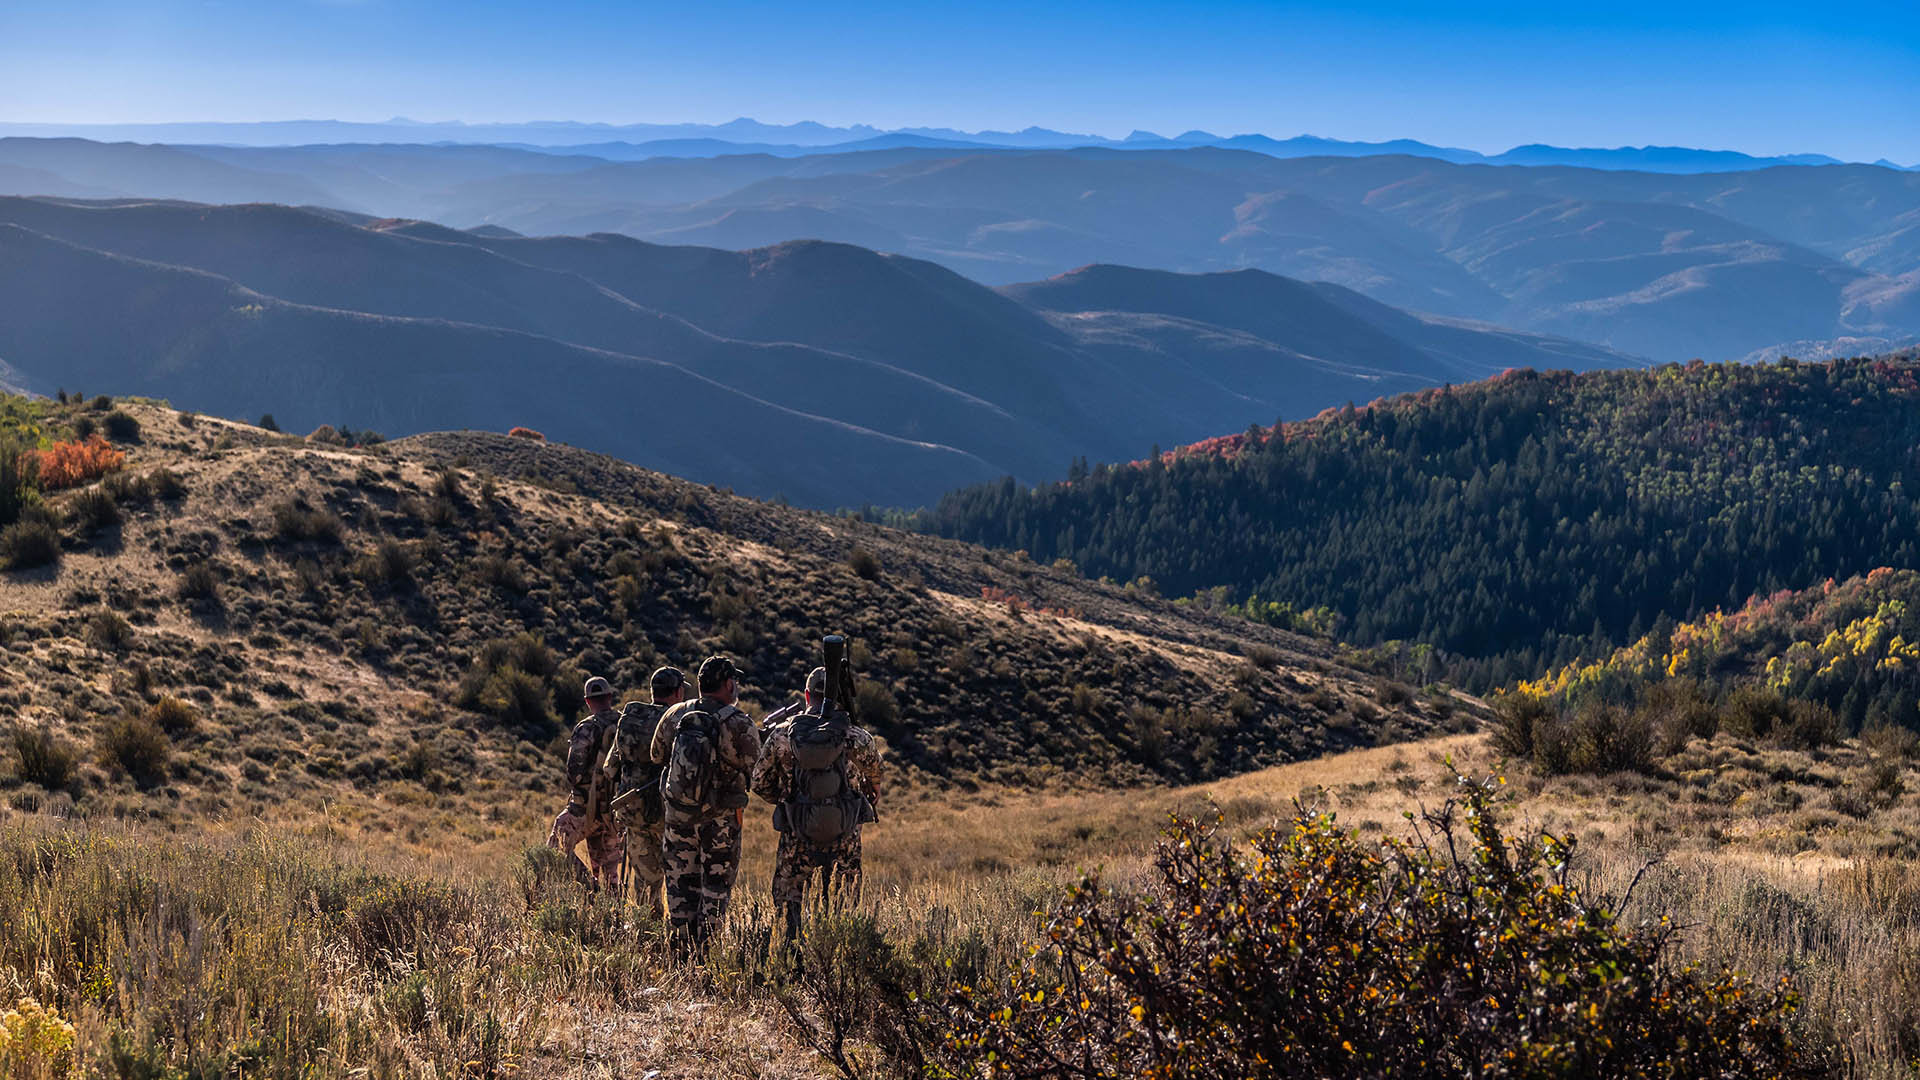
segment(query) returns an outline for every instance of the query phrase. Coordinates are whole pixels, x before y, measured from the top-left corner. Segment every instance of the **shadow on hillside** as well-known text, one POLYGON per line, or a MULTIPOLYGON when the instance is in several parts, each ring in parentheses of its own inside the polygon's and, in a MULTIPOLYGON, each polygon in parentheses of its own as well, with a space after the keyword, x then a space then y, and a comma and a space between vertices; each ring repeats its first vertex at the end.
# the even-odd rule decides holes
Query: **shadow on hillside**
POLYGON ((97 528, 85 536, 85 547, 90 553, 105 557, 115 557, 123 552, 125 546, 123 526, 117 524, 97 528))
POLYGON ((0 570, 0 580, 10 585, 39 585, 50 584, 58 579, 59 567, 57 562, 37 567, 0 570))

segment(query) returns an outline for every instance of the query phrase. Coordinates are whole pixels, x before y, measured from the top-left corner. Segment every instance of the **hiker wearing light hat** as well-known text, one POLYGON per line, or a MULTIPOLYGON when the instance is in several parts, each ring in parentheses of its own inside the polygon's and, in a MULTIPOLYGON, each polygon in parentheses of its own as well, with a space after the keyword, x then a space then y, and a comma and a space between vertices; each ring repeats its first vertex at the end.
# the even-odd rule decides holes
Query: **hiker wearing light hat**
POLYGON ((573 729, 566 761, 568 803, 554 821, 547 844, 565 853, 583 884, 590 888, 618 886, 625 837, 609 813, 601 766, 619 722, 612 685, 604 678, 595 675, 584 682, 583 703, 587 715, 573 729), (585 842, 591 866, 581 861, 574 849, 585 842))

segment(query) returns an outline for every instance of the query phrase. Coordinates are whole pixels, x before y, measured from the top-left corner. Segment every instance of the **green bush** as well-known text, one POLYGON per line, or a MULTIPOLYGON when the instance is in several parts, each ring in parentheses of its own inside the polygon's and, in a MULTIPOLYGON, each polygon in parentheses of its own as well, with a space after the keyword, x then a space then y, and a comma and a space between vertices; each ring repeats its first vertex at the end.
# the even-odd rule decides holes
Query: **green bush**
POLYGON ((122 770, 143 787, 151 786, 165 777, 171 754, 171 745, 167 736, 153 720, 144 715, 116 717, 107 721, 96 736, 96 745, 101 765, 122 770))
POLYGON ((134 630, 126 619, 111 610, 101 609, 87 619, 83 635, 89 644, 104 651, 122 652, 131 647, 134 641, 134 630))
POLYGON ((1642 697, 1635 709, 1644 719, 1654 733, 1661 754, 1677 753, 1693 738, 1711 739, 1718 732, 1721 722, 1719 711, 1699 683, 1690 679, 1670 679, 1653 684, 1642 697))
POLYGON ((1499 753, 1519 759, 1532 759, 1536 750, 1536 736, 1543 726, 1556 720, 1552 707, 1539 696, 1521 692, 1499 694, 1492 703, 1496 723, 1492 735, 1493 745, 1499 753))
POLYGON ((887 727, 898 719, 898 707, 892 695, 883 684, 871 679, 857 680, 854 697, 853 715, 857 717, 861 724, 872 727, 887 727))
POLYGON ((138 441, 142 430, 140 422, 130 414, 121 410, 114 410, 105 417, 103 426, 108 437, 115 442, 129 443, 138 441))
POLYGON ((50 727, 29 728, 21 724, 13 729, 12 738, 19 778, 51 790, 65 787, 72 781, 77 765, 77 756, 71 746, 56 736, 50 727))
POLYGON ((445 928, 460 921, 464 906, 452 891, 433 882, 402 880, 383 881, 348 903, 340 935, 361 962, 379 968, 409 968, 439 951, 435 941, 443 940, 445 928))
POLYGON ((1490 786, 1468 783, 1459 800, 1428 816, 1416 840, 1366 842, 1325 816, 1298 813, 1291 826, 1264 830, 1242 852, 1204 826, 1178 821, 1156 851, 1154 881, 1145 892, 1119 892, 1089 875, 1050 913, 1040 949, 1008 974, 963 985, 916 1014, 924 1052, 937 1059, 938 1075, 1034 1077, 1535 1076, 1828 1076, 1837 1063, 1824 1045, 1800 1037, 1793 990, 1679 964, 1675 929, 1662 923, 1628 928, 1605 901, 1586 897, 1569 869, 1571 842, 1552 836, 1508 837, 1494 819, 1490 786))
POLYGON ((144 711, 144 718, 169 736, 177 735, 193 730, 199 723, 199 713, 192 705, 171 696, 163 696, 144 711))
POLYGON ((24 453, 29 447, 16 437, 0 434, 0 528, 16 522, 33 497, 37 478, 36 459, 24 453))
POLYGON ((1590 702, 1581 708, 1568 723, 1570 740, 1568 767, 1570 771, 1600 775, 1629 771, 1649 772, 1655 763, 1654 734, 1645 716, 1637 712, 1630 713, 1621 707, 1590 702))
POLYGON ((863 548, 856 547, 848 554, 847 563, 854 573, 866 580, 876 580, 881 572, 881 566, 877 557, 871 552, 863 548))
POLYGON ((84 532, 91 532, 119 525, 122 516, 114 495, 103 486, 98 485, 80 491, 67 500, 66 506, 68 519, 84 532))
POLYGON ((416 561, 412 552, 400 541, 390 538, 383 538, 374 549, 354 561, 354 572, 366 585, 397 589, 411 584, 416 561))
POLYGON ((285 499, 274 504, 271 511, 275 534, 283 541, 298 542, 309 541, 337 545, 345 528, 337 514, 323 508, 315 509, 300 501, 285 499))
POLYGON ((176 598, 186 602, 208 601, 216 604, 219 599, 219 578, 212 566, 204 562, 194 562, 183 571, 175 586, 176 598))
POLYGON ((1736 736, 1764 741, 1787 748, 1806 749, 1834 743, 1843 736, 1842 727, 1832 710, 1813 702, 1788 697, 1774 689, 1761 687, 1743 687, 1730 694, 1721 710, 1721 728, 1736 736))
POLYGON ((484 644, 469 666, 455 694, 455 704, 481 713, 528 738, 545 737, 578 712, 583 676, 560 660, 538 635, 523 633, 511 638, 494 639, 484 644))
POLYGON ((0 530, 0 566, 12 570, 25 569, 52 564, 59 559, 61 551, 59 534, 56 528, 44 518, 19 521, 0 530))

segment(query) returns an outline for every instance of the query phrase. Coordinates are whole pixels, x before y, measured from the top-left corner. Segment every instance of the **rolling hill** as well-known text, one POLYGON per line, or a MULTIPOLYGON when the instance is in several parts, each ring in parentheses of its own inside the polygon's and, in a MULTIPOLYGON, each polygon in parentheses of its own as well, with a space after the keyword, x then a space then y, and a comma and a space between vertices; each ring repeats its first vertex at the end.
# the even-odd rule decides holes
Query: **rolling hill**
POLYGON ((1177 451, 1160 460, 1097 468, 1068 482, 1030 489, 1008 481, 954 493, 918 520, 939 534, 1073 561, 1090 574, 1152 579, 1161 589, 1285 624, 1328 626, 1347 641, 1376 646, 1483 687, 1536 677, 1545 668, 1598 657, 1649 632, 1658 619, 1690 619, 1764 595, 1888 567, 1920 570, 1920 454, 1920 368, 1909 358, 1813 364, 1694 365, 1583 374, 1516 371, 1488 381, 1410 395, 1177 451))
POLYGON ((953 487, 1010 474, 1032 480, 1059 475, 1074 457, 1124 457, 1254 422, 1308 415, 1326 406, 1486 374, 1512 364, 1618 366, 1631 358, 1558 340, 1400 314, 1355 297, 1266 275, 1192 278, 1112 268, 1067 282, 1001 294, 933 264, 842 245, 807 241, 747 252, 653 245, 617 236, 527 238, 278 206, 0 198, 0 354, 33 389, 112 384, 227 416, 273 415, 300 431, 328 422, 398 434, 447 427, 534 427, 560 438, 699 480, 815 506, 924 504, 953 487), (1178 320, 1143 304, 1143 293, 1177 284, 1202 301, 1178 320), (1044 309, 1023 298, 1050 294, 1044 309))
MULTIPOLYGON (((30 730, 58 718, 62 743, 107 740, 116 718, 136 717, 162 696, 184 702, 194 721, 168 730, 162 760, 86 769, 70 793, 91 800, 131 796, 161 815, 228 813, 293 801, 376 793, 439 768, 475 790, 553 774, 545 755, 575 709, 582 670, 605 675, 630 693, 659 662, 687 667, 723 650, 745 665, 756 708, 781 704, 813 663, 819 634, 839 629, 858 641, 862 716, 910 779, 939 786, 983 781, 1088 784, 1220 775, 1468 720, 1470 706, 1382 697, 1376 677, 1345 664, 1333 643, 1211 615, 960 544, 731 496, 581 450, 500 435, 437 432, 356 450, 124 400, 114 405, 139 428, 119 438, 127 469, 79 492, 48 494, 65 550, 52 566, 0 568, 8 681, 0 712, 30 730), (531 695, 499 697, 489 686, 506 664, 538 681, 531 695)), ((53 441, 105 420, 103 407, 5 400, 9 440, 25 422, 53 441)))
POLYGON ((1660 360, 1729 359, 1789 342, 1870 336, 1897 340, 1920 329, 1911 277, 1920 267, 1920 172, 1881 166, 1725 160, 1726 171, 1661 171, 1664 151, 1528 152, 1513 158, 1440 160, 1418 145, 1356 155, 1331 142, 1316 157, 1245 148, 1235 139, 1132 140, 1121 147, 983 149, 930 135, 825 152, 643 158, 509 146, 367 145, 208 148, 26 139, 0 139, 0 191, 74 197, 133 196, 324 205, 375 216, 429 219, 462 229, 488 224, 531 235, 614 232, 659 242, 748 249, 804 238, 848 243, 933 261, 990 285, 1009 285, 1101 262, 1193 273, 1249 268, 1342 285, 1394 306, 1565 336, 1660 360))

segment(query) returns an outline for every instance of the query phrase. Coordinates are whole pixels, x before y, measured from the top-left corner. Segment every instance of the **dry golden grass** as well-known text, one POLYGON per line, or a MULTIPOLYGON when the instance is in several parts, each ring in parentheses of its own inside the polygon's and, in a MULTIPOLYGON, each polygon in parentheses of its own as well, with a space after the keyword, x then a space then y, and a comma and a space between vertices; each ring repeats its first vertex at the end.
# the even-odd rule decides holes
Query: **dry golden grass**
MULTIPOLYGON (((5 828, 16 853, 23 836, 116 852, 161 887, 140 911, 96 877, 78 876, 59 902, 44 890, 20 909, 61 915, 29 932, 29 950, 9 956, 11 990, 32 993, 63 966, 54 943, 75 933, 60 926, 99 905, 136 928, 205 885, 189 876, 209 858, 230 858, 237 883, 261 882, 249 918, 273 918, 271 876, 249 880, 247 852, 277 852, 313 879, 416 881, 451 890, 469 912, 444 949, 414 969, 445 973, 472 995, 466 1006, 511 1019, 511 1059, 523 1076, 617 1076, 659 1068, 661 1077, 824 1075, 750 972, 775 922, 766 895, 772 836, 758 802, 749 812, 747 854, 731 923, 712 979, 667 963, 647 925, 615 930, 556 873, 529 908, 525 848, 543 837, 551 801, 532 791, 499 791, 488 812, 473 814, 482 794, 442 796, 424 790, 278 810, 270 820, 181 828, 50 821, 42 815, 12 815, 5 828), (482 941, 535 961, 489 983, 462 949, 482 941)), ((1897 848, 1913 837, 1917 814, 1904 796, 1883 794, 1857 819, 1826 808, 1880 762, 1854 744, 1815 754, 1762 750, 1724 740, 1690 747, 1669 776, 1541 779, 1507 771, 1511 822, 1574 835, 1590 889, 1617 896, 1638 876, 1627 919, 1667 918, 1682 926, 1686 955, 1762 977, 1788 973, 1807 997, 1810 1016, 1854 1052, 1864 1075, 1901 1076, 1920 1027, 1920 877, 1897 848)), ((866 836, 867 911, 902 937, 935 925, 979 932, 990 950, 1011 956, 1034 925, 1030 918, 1086 867, 1101 866, 1109 883, 1137 882, 1167 814, 1216 811, 1230 832, 1245 833, 1303 803, 1366 833, 1400 831, 1406 811, 1446 800, 1455 774, 1501 771, 1482 736, 1455 736, 1342 754, 1190 787, 1062 794, 991 788, 965 794, 925 787, 900 790, 866 836)), ((429 1065, 468 1044, 381 1019, 395 974, 343 952, 337 927, 281 917, 285 949, 321 956, 323 1010, 369 1018, 371 1043, 404 1075, 433 1075, 429 1065)), ((173 954, 129 935, 122 962, 165 966, 173 954)), ((85 1052, 106 1044, 109 1019, 82 1011, 76 1018, 85 1052)), ((226 1016, 225 1038, 242 1039, 245 1022, 226 1016)))

